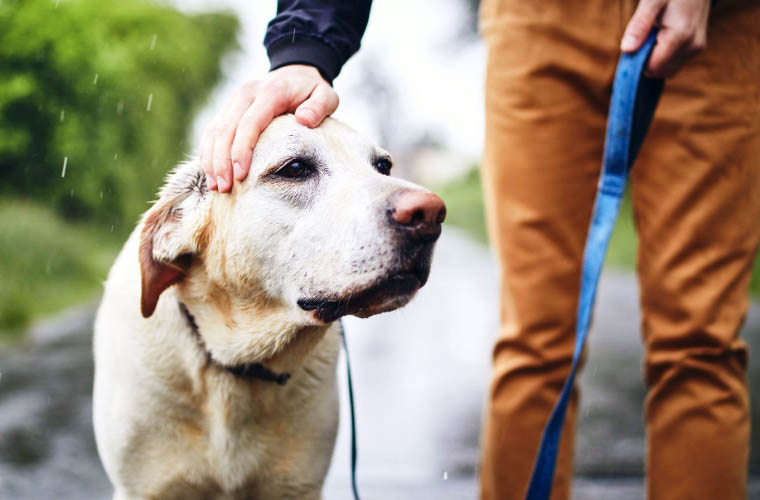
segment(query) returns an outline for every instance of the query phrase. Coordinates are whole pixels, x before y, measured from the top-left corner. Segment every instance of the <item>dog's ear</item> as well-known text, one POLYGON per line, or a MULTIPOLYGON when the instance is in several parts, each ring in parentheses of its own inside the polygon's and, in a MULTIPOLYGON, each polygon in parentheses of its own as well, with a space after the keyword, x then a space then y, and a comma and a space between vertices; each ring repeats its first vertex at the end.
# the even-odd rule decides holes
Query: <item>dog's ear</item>
POLYGON ((192 257, 189 253, 182 252, 172 244, 172 233, 176 233, 180 228, 179 215, 170 207, 154 207, 146 216, 141 235, 139 251, 141 278, 141 313, 146 318, 152 315, 155 310, 159 297, 166 288, 182 280, 190 264, 192 257))
POLYGON ((139 255, 141 278, 141 312, 144 317, 150 317, 154 312, 161 293, 184 278, 192 262, 193 256, 197 251, 193 236, 195 232, 187 220, 196 218, 191 213, 206 194, 205 181, 201 171, 197 176, 194 170, 182 165, 172 174, 160 194, 159 199, 145 215, 140 237, 139 255))

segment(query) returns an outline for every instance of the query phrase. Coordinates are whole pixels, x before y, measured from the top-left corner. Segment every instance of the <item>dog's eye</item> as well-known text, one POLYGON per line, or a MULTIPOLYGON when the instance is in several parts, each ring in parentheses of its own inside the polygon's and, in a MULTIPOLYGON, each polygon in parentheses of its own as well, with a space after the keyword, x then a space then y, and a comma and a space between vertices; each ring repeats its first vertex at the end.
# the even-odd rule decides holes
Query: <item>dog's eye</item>
POLYGON ((295 179, 300 179, 305 178, 312 174, 315 170, 313 166, 307 162, 302 160, 293 160, 279 170, 275 172, 276 176, 295 179))
POLYGON ((380 173, 384 175, 389 175, 392 167, 392 162, 387 158, 381 158, 376 160, 374 164, 375 169, 380 173))

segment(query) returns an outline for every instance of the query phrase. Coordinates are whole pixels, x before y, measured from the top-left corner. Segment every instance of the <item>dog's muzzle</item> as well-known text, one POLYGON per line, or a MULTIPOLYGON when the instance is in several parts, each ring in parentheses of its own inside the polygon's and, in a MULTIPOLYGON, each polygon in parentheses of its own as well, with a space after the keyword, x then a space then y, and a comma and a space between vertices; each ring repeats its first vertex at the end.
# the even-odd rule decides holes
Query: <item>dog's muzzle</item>
POLYGON ((395 264, 385 275, 381 276, 370 285, 344 293, 339 297, 331 297, 327 296, 299 299, 298 304, 303 310, 312 311, 318 320, 328 323, 346 315, 354 315, 365 317, 397 308, 407 303, 418 289, 425 284, 429 276, 433 247, 441 232, 441 226, 446 214, 445 205, 439 197, 431 193, 413 190, 404 190, 392 196, 386 211, 388 224, 395 234, 396 243, 395 264))

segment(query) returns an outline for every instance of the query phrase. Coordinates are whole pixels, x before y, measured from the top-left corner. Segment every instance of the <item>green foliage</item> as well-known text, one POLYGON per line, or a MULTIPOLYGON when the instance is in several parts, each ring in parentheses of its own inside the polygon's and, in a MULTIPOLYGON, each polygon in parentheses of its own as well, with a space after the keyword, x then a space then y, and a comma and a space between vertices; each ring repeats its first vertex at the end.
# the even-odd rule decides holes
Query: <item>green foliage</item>
POLYGON ((97 220, 123 234, 154 195, 166 171, 189 149, 185 142, 193 116, 219 78, 221 57, 236 44, 237 20, 230 14, 185 15, 171 8, 144 0, 0 0, 0 193, 31 197, 42 201, 69 219, 97 220))
POLYGON ((108 229, 98 229, 90 225, 70 223, 35 202, 16 200, 0 201, 0 274, 2 281, 0 288, 0 330, 10 331, 23 327, 34 317, 53 312, 61 308, 95 297, 118 249, 123 242, 123 237, 117 236, 108 229))
POLYGON ((488 241, 484 210, 480 171, 478 168, 472 168, 466 175, 434 190, 446 203, 447 211, 445 223, 464 229, 471 236, 484 243, 488 241))
POLYGON ((186 15, 170 7, 145 0, 0 0, 0 331, 19 330, 34 318, 97 296, 108 269, 125 236, 153 197, 165 174, 190 149, 185 142, 195 114, 221 76, 222 57, 236 46, 237 20, 232 14, 186 15))
POLYGON ((636 264, 637 254, 638 242, 633 215, 633 208, 630 196, 627 193, 621 204, 620 212, 611 237, 607 253, 606 264, 625 269, 634 269, 636 264))

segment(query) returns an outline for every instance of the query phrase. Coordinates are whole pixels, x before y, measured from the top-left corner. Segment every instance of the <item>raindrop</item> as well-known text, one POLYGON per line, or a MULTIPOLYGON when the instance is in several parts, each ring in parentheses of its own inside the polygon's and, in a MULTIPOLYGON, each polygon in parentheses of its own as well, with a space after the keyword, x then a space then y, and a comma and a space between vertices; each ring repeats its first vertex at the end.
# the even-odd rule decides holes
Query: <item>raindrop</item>
POLYGON ((66 173, 68 156, 67 158, 66 156, 64 159, 62 170, 61 178, 64 178, 66 173))
POLYGON ((63 122, 65 117, 65 111, 62 109, 61 109, 59 117, 60 121, 63 122))
POLYGON ((117 105, 117 114, 121 115, 123 111, 124 107, 124 101, 122 100, 120 100, 117 105))
POLYGON ((153 34, 151 41, 150 48, 149 50, 154 50, 156 44, 157 38, 157 34, 153 34))
POLYGON ((447 471, 443 471, 443 479, 445 482, 448 478, 448 474, 447 471))
POLYGON ((99 194, 101 201, 103 198, 103 193, 101 190, 99 194))
POLYGON ((59 5, 60 1, 61 0, 56 0, 55 4, 55 8, 57 9, 59 5))
POLYGON ((115 161, 118 157, 118 153, 115 153, 114 155, 114 159, 115 161))
POLYGON ((151 109, 152 100, 153 96, 152 94, 153 93, 149 94, 147 105, 147 111, 150 111, 151 109))
POLYGON ((114 227, 115 226, 111 225, 110 230, 110 232, 113 232, 114 227))
POLYGON ((93 83, 93 85, 96 85, 98 81, 99 74, 97 72, 94 76, 93 83))

